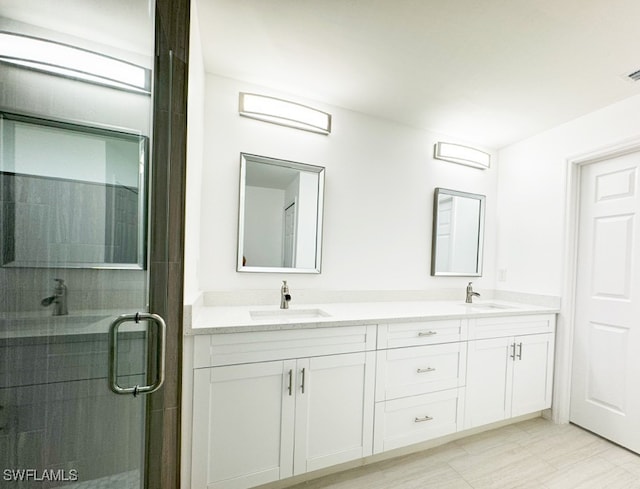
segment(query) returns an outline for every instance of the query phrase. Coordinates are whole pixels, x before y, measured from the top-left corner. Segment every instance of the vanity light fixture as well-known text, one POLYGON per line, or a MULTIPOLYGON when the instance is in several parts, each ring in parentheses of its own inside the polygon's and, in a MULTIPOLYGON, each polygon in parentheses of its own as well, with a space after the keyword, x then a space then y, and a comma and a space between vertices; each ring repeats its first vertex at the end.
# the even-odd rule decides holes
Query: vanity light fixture
POLYGON ((304 105, 272 97, 249 93, 240 92, 239 101, 239 114, 242 116, 285 126, 304 130, 327 135, 331 132, 331 114, 304 105))
POLYGON ((482 169, 486 169, 490 167, 490 154, 471 147, 445 142, 437 142, 434 147, 434 158, 482 169))
POLYGON ((125 90, 149 94, 151 90, 151 71, 143 67, 102 54, 73 46, 45 39, 19 34, 0 31, 0 63, 11 64, 38 71, 45 72, 60 76, 125 90))

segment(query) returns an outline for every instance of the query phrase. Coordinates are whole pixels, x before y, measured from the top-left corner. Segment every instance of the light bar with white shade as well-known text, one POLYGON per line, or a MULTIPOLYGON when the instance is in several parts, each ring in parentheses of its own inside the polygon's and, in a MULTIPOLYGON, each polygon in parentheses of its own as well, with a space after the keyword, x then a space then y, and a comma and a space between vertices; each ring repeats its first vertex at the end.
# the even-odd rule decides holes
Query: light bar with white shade
POLYGON ((150 93, 151 83, 151 73, 149 69, 105 55, 73 46, 39 38, 6 32, 0 32, 0 62, 19 66, 56 75, 120 89, 146 93, 150 93))
POLYGON ((327 135, 331 132, 331 114, 303 105, 288 101, 272 97, 249 93, 241 92, 239 102, 239 115, 280 125, 327 135))
POLYGON ((456 144, 443 142, 436 142, 434 149, 434 158, 482 169, 486 169, 490 167, 490 154, 474 148, 456 144))

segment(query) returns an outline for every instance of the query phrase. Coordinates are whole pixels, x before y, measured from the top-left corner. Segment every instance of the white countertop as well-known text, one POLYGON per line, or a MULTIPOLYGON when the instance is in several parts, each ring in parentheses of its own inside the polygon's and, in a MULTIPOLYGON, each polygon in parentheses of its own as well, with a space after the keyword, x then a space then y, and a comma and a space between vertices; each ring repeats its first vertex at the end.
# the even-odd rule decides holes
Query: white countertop
POLYGON ((462 301, 417 301, 308 304, 291 304, 288 310, 281 310, 278 305, 235 306, 231 307, 215 306, 201 306, 193 309, 192 325, 184 324, 186 335, 212 334, 326 327, 399 322, 411 320, 427 320, 460 319, 476 317, 492 317, 537 314, 559 313, 557 308, 494 300, 481 301, 477 300, 474 304, 466 304, 462 301))

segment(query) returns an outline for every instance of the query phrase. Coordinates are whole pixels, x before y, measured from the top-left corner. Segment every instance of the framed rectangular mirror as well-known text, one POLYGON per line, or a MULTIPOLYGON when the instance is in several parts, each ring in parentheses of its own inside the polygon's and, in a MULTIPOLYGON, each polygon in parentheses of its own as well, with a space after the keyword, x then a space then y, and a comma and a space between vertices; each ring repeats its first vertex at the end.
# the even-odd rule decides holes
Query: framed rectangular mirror
POLYGON ((324 183, 324 167, 249 154, 241 153, 239 218, 237 272, 321 273, 322 224, 324 183))
POLYGON ((146 192, 145 187, 148 142, 147 137, 118 130, 83 125, 0 111, 0 223, 2 231, 0 242, 0 257, 2 267, 141 269, 145 267, 146 192))
POLYGON ((434 195, 431 270, 431 276, 482 276, 482 271, 485 200, 485 195, 463 192, 436 187, 434 195))

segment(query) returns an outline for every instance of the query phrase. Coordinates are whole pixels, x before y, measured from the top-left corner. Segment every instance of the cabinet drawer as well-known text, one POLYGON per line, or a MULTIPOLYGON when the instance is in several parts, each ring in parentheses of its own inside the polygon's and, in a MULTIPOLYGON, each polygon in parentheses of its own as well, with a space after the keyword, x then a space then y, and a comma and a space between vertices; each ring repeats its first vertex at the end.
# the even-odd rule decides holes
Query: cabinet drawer
POLYGON ((329 355, 374 350, 376 341, 376 325, 366 325, 364 326, 353 326, 290 330, 276 330, 257 332, 199 335, 194 337, 194 368, 286 359, 310 356, 329 355))
POLYGON ((463 415, 463 389, 452 389, 435 393, 376 403, 374 437, 374 453, 378 453, 392 449, 422 442, 456 432, 462 427, 463 415))
POLYGON ((457 342, 435 345, 384 350, 377 353, 376 401, 380 401, 450 389, 464 386, 466 374, 466 342, 457 342))
POLYGON ((542 315, 533 315, 515 316, 471 319, 470 324, 469 339, 476 339, 493 338, 522 335, 544 333, 552 333, 555 329, 555 314, 544 314, 542 315))
POLYGON ((454 342, 466 339, 466 321, 458 319, 454 320, 424 321, 394 323, 381 325, 378 328, 378 349, 392 348, 454 342))

